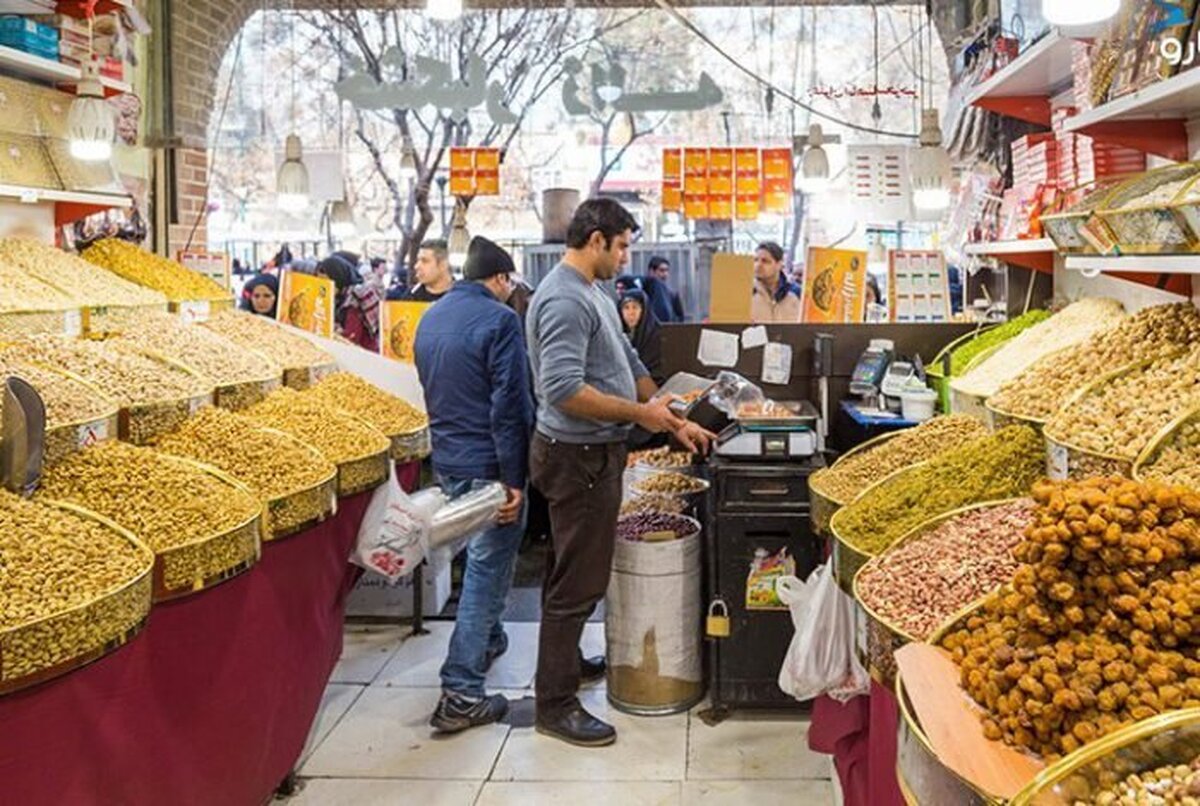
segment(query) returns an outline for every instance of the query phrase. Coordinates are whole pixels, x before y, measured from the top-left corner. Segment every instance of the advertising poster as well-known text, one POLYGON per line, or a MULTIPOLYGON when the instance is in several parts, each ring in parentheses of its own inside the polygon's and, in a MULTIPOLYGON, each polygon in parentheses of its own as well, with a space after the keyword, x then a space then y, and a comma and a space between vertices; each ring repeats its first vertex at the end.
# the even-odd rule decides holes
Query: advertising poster
POLYGON ((862 251, 810 248, 805 275, 802 321, 806 323, 828 324, 835 323, 861 323, 864 317, 867 253, 862 251))
POLYGON ((334 282, 327 278, 284 271, 281 276, 277 315, 278 321, 327 338, 333 335, 335 289, 334 282))
POLYGON ((414 362, 413 346, 416 330, 420 320, 432 303, 394 301, 382 303, 381 311, 381 334, 380 343, 381 353, 386 357, 410 364, 414 362))

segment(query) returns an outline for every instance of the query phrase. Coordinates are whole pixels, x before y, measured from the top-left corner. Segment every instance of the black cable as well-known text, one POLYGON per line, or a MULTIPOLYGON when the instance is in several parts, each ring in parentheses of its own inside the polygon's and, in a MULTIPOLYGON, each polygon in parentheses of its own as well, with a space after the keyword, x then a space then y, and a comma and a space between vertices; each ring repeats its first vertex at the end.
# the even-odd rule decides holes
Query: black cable
POLYGON ((804 102, 773 84, 742 64, 712 40, 672 6, 667 0, 654 0, 658 6, 669 13, 682 25, 723 58, 762 86, 773 90, 774 94, 804 109, 815 116, 851 129, 867 133, 913 140, 918 139, 918 134, 878 129, 854 123, 823 112, 804 102))

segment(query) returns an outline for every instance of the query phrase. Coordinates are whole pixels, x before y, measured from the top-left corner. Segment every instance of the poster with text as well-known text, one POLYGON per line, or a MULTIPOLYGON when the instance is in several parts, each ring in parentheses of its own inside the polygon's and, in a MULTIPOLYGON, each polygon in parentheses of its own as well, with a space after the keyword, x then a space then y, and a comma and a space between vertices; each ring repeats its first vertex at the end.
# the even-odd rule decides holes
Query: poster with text
POLYGON ((810 248, 805 275, 802 321, 806 323, 861 323, 864 317, 867 256, 866 251, 841 250, 821 248, 810 248))
POLYGON ((414 360, 413 346, 417 327, 421 319, 432 303, 393 301, 384 303, 381 308, 381 337, 380 342, 381 352, 385 357, 411 364, 414 360))
POLYGON ((334 282, 327 278, 297 273, 292 271, 284 271, 281 277, 277 313, 278 321, 327 338, 333 336, 335 288, 334 282))

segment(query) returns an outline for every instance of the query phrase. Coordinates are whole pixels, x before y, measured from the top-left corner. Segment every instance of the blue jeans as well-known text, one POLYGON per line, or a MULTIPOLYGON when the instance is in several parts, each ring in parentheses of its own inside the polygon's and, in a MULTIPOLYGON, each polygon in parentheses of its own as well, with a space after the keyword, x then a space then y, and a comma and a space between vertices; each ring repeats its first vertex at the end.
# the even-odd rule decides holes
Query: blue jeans
MULTIPOLYGON (((486 696, 484 685, 489 657, 503 652, 507 647, 507 639, 501 619, 512 582, 518 553, 525 530, 528 503, 524 501, 517 523, 494 527, 472 538, 467 547, 467 561, 454 628, 447 658, 440 672, 443 691, 474 698, 486 696)), ((437 481, 449 497, 455 498, 471 491, 472 480, 439 475, 437 481)))

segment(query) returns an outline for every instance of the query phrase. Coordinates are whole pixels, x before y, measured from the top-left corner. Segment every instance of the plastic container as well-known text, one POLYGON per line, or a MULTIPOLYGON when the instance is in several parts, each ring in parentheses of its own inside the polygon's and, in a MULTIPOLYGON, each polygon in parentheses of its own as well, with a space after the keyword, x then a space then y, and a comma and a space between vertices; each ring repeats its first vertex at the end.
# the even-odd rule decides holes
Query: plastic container
POLYGON ((929 389, 919 389, 921 390, 903 391, 900 396, 902 409, 902 415, 904 419, 916 422, 924 422, 934 417, 938 398, 937 392, 929 389))

